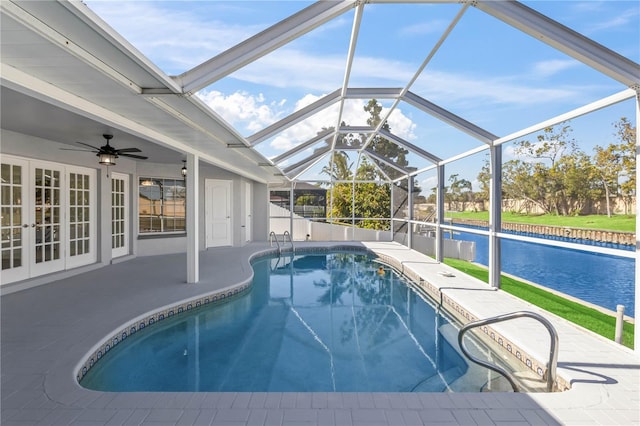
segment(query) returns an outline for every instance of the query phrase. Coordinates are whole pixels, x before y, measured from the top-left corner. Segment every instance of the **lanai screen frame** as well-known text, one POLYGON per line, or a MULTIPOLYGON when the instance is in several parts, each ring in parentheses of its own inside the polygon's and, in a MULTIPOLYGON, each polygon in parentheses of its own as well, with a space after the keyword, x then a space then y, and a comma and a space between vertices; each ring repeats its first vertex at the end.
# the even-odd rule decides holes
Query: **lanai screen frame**
MULTIPOLYGON (((492 287, 499 287, 501 270, 500 243, 502 238, 526 241, 531 240, 542 244, 635 258, 636 306, 640 305, 640 287, 638 283, 640 275, 640 243, 633 252, 504 234, 501 229, 502 145, 517 138, 635 97, 636 101, 636 126, 640 119, 640 65, 516 1, 473 0, 463 2, 459 11, 408 83, 402 88, 353 88, 348 85, 364 8, 367 4, 386 3, 462 3, 457 0, 371 0, 366 1, 317 2, 240 44, 174 78, 184 93, 192 93, 205 87, 348 11, 355 10, 343 82, 342 86, 323 98, 253 135, 246 138, 241 148, 255 148, 260 143, 330 104, 338 103, 338 116, 334 128, 324 132, 286 153, 267 161, 265 165, 276 166, 291 183, 292 191, 296 181, 304 181, 300 176, 328 155, 333 157, 341 131, 342 115, 345 100, 351 98, 384 98, 393 100, 392 106, 374 129, 359 129, 370 134, 358 151, 358 157, 369 155, 366 151, 374 136, 379 135, 403 145, 394 135, 384 133, 382 126, 399 103, 404 101, 478 139, 482 144, 476 148, 443 160, 424 152, 433 164, 420 170, 408 172, 401 178, 388 180, 392 184, 404 179, 412 183, 412 177, 422 172, 435 170, 437 175, 436 260, 443 261, 443 230, 457 230, 456 226, 444 224, 444 173, 446 164, 488 150, 492 178, 490 182, 490 218, 488 231, 472 231, 489 237, 489 282, 492 287), (562 52, 572 58, 623 84, 627 89, 613 95, 506 136, 496 136, 413 94, 409 89, 463 15, 470 7, 474 7, 562 52), (293 155, 328 139, 329 143, 298 163, 286 167, 279 165, 293 155)), ((636 131, 636 164, 639 158, 640 138, 636 131)), ((413 209, 410 198, 408 225, 417 223, 411 216, 413 209)), ((636 333, 635 340, 636 351, 640 351, 640 333, 636 333)), ((411 226, 408 226, 408 244, 411 248, 411 226)), ((640 229, 640 220, 636 214, 636 230, 640 229)), ((640 185, 636 181, 636 194, 640 194, 640 185)), ((636 196, 636 212, 640 204, 636 196)), ((393 215, 391 210, 388 219, 394 220, 393 215)), ((415 145, 410 151, 417 152, 415 145)))
MULTIPOLYGON (((502 232, 501 224, 502 208, 502 145, 538 131, 628 100, 635 99, 636 111, 636 123, 640 121, 640 94, 631 88, 620 92, 513 133, 493 140, 489 145, 479 147, 440 161, 436 164, 410 172, 398 178, 379 181, 368 181, 356 180, 355 175, 351 181, 338 181, 331 179, 325 181, 297 179, 298 177, 328 154, 332 157, 336 151, 332 150, 317 156, 314 161, 302 168, 296 167, 296 174, 291 180, 291 200, 297 182, 315 183, 322 182, 330 184, 330 191, 335 183, 367 183, 372 182, 390 184, 392 193, 389 217, 379 219, 391 222, 391 234, 393 239, 393 222, 397 221, 407 223, 407 247, 412 248, 413 225, 421 225, 425 222, 413 220, 414 209, 412 196, 408 196, 408 219, 393 218, 393 185, 406 179, 408 183, 408 195, 412 193, 413 177, 424 172, 435 170, 437 174, 436 209, 435 223, 431 224, 436 230, 436 251, 435 258, 439 263, 444 260, 443 240, 445 231, 457 231, 473 233, 487 236, 489 240, 489 285, 494 288, 500 288, 501 267, 501 254, 500 245, 503 238, 519 241, 534 242, 539 244, 635 259, 635 279, 636 283, 635 300, 638 307, 640 298, 638 294, 638 278, 640 274, 640 264, 639 260, 640 244, 636 243, 636 251, 632 251, 524 236, 502 232), (489 151, 491 175, 489 197, 489 210, 490 214, 489 227, 486 231, 449 225, 444 222, 445 167, 450 163, 485 151, 489 151)), ((636 165, 640 159, 640 134, 636 133, 636 165)), ((634 346, 637 353, 640 344, 639 333, 635 333, 634 346)), ((290 231, 293 235, 293 205, 290 209, 290 231)), ((355 221, 362 218, 356 217, 352 207, 351 227, 355 227, 355 221)), ((636 230, 640 228, 640 216, 636 213, 636 230)), ((636 178, 636 194, 640 194, 640 183, 636 178)), ((355 203, 355 191, 352 190, 352 203, 355 203)), ((640 204, 636 195, 636 212, 640 204)), ((333 223, 333 218, 329 216, 329 221, 333 223)), ((377 164, 371 161, 383 173, 377 164)))

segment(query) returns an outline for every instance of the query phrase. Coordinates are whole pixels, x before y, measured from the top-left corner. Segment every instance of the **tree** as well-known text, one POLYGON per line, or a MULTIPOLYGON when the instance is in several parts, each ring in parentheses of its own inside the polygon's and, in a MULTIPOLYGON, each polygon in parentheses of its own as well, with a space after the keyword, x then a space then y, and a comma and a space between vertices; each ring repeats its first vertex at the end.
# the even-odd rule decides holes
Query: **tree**
POLYGON ((448 178, 450 184, 445 194, 445 199, 450 202, 450 206, 455 205, 455 208, 463 212, 466 208, 466 202, 472 200, 472 186, 471 182, 465 179, 461 179, 458 174, 453 174, 448 178))
POLYGON ((634 195, 638 195, 635 193, 636 183, 636 127, 633 127, 626 117, 622 117, 619 122, 613 124, 617 132, 616 135, 619 137, 620 143, 615 145, 617 153, 620 155, 620 160, 621 168, 620 175, 627 179, 620 183, 620 192, 625 202, 627 213, 634 195))
MULTIPOLYGON (((361 182, 351 183, 342 182, 333 184, 330 190, 333 202, 328 212, 330 217, 341 218, 359 217, 364 219, 358 221, 357 226, 374 229, 388 229, 389 223, 383 221, 367 219, 372 218, 389 217, 391 206, 391 192, 389 184, 379 184, 375 182, 365 183, 361 182), (352 197, 355 197, 355 210, 353 207, 354 203, 352 197)), ((409 151, 381 136, 375 136, 369 146, 372 151, 401 167, 407 168, 408 164, 406 157, 409 151)), ((355 181, 375 181, 386 178, 385 175, 392 176, 397 173, 395 169, 385 164, 374 164, 363 158, 355 172, 355 181)), ((352 171, 353 163, 349 163, 349 156, 343 152, 335 152, 330 166, 323 167, 322 172, 330 176, 333 181, 346 181, 354 178, 352 171)), ((382 107, 375 99, 371 99, 363 109, 371 115, 367 120, 367 124, 376 128, 381 122, 382 107)), ((341 135, 338 144, 349 146, 360 146, 366 139, 366 135, 355 136, 351 134, 341 135)), ((414 182, 414 194, 420 194, 420 188, 414 182)), ((390 132, 390 126, 385 122, 381 127, 390 132)), ((405 202, 408 195, 405 195, 405 202)))
POLYGON ((594 149, 595 153, 593 158, 594 168, 593 168, 596 178, 600 183, 605 196, 607 216, 611 218, 611 194, 617 194, 618 178, 622 168, 620 156, 615 145, 610 145, 606 148, 596 145, 594 149))
POLYGON ((485 160, 481 169, 477 176, 477 179, 479 183, 480 190, 475 194, 476 198, 488 202, 490 197, 490 187, 491 175, 490 162, 489 158, 485 158, 485 160))
MULTIPOLYGON (((376 134, 369 145, 374 152, 401 167, 406 167, 408 164, 406 157, 409 151, 403 148, 383 137, 376 134)), ((382 120, 380 114, 382 110, 382 106, 378 103, 376 99, 371 99, 364 108, 365 112, 369 112, 370 116, 367 120, 367 124, 372 127, 377 127, 382 120)), ((397 172, 391 167, 384 164, 379 164, 379 167, 389 175, 393 176, 397 172)), ((385 121, 381 128, 387 131, 391 131, 389 124, 385 121)))
POLYGON ((577 151, 571 155, 565 155, 560 158, 552 169, 555 176, 555 180, 561 182, 557 199, 557 210, 562 215, 575 215, 580 214, 589 201, 595 198, 594 196, 597 192, 593 177, 593 166, 588 155, 581 151, 577 151))
MULTIPOLYGON (((391 201, 391 193, 389 184, 382 185, 374 182, 359 182, 354 185, 355 209, 355 216, 363 219, 358 221, 358 226, 364 228, 382 230, 389 229, 389 223, 383 221, 369 219, 372 218, 385 218, 390 215, 391 201)), ((377 174, 377 171, 374 165, 366 161, 365 158, 358 169, 356 177, 357 180, 374 180, 377 174)))
POLYGON ((349 158, 347 154, 343 152, 335 151, 333 155, 332 161, 330 163, 331 167, 328 165, 323 167, 321 172, 325 174, 329 175, 332 181, 337 181, 350 180, 352 177, 351 169, 354 163, 349 163, 349 158))
POLYGON ((559 128, 555 127, 548 127, 543 129, 543 133, 537 136, 537 142, 535 143, 525 140, 516 143, 516 153, 532 159, 542 160, 546 160, 550 162, 551 169, 559 159, 564 155, 573 153, 578 150, 577 145, 574 139, 568 139, 570 133, 574 130, 568 125, 564 125, 559 128))
POLYGON ((574 139, 570 138, 571 129, 569 125, 564 124, 558 127, 549 127, 544 129, 542 134, 538 135, 535 143, 526 140, 515 142, 515 152, 524 158, 507 161, 503 166, 503 191, 506 197, 523 200, 539 206, 544 212, 559 215, 571 215, 580 213, 586 203, 593 196, 593 175, 589 159, 578 147, 574 139))

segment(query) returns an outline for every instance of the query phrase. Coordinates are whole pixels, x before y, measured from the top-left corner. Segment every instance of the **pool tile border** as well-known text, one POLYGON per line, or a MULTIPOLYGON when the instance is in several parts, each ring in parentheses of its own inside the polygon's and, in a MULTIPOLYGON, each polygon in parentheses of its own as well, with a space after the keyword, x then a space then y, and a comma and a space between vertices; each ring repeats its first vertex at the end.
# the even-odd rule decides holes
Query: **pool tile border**
POLYGON ((160 309, 133 320, 120 327, 101 342, 95 350, 91 351, 86 360, 76 372, 76 378, 79 383, 86 375, 91 368, 108 352, 129 337, 146 328, 160 323, 177 315, 188 312, 194 309, 209 305, 220 305, 236 298, 246 293, 251 287, 253 283, 249 282, 209 293, 177 303, 168 307, 164 307, 160 309))

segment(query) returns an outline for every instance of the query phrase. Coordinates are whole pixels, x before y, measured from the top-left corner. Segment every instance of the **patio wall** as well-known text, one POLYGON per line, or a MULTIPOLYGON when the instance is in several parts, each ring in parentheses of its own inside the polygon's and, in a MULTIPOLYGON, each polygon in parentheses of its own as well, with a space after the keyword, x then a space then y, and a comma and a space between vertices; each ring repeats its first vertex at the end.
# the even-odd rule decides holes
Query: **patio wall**
MULTIPOLYGON (((391 231, 380 231, 333 224, 306 219, 293 213, 292 227, 290 229, 290 211, 270 203, 270 231, 274 231, 280 240, 283 233, 288 230, 291 234, 293 241, 303 241, 307 239, 314 241, 394 241, 407 245, 407 233, 396 233, 392 236, 391 231)), ((461 259, 471 261, 475 259, 475 243, 466 241, 443 239, 445 257, 461 259)), ((415 250, 430 256, 435 256, 436 238, 415 234, 414 233, 412 247, 415 250)))

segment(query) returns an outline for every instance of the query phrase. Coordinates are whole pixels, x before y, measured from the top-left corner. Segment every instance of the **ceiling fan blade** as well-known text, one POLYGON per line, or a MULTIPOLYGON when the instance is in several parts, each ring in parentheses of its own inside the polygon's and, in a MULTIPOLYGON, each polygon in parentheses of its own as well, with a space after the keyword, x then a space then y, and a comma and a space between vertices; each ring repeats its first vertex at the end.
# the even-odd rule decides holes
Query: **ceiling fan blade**
POLYGON ((127 157, 133 158, 145 160, 149 158, 148 157, 139 155, 129 154, 125 153, 121 153, 117 155, 127 157))
POLYGON ((77 141, 77 143, 94 149, 97 151, 100 151, 100 148, 93 146, 83 142, 77 141))
POLYGON ((125 152, 142 152, 140 149, 132 147, 133 148, 129 148, 117 149, 115 150, 120 153, 125 152))
POLYGON ((58 148, 61 150, 77 151, 82 152, 90 152, 94 153, 98 151, 94 151, 86 149, 82 149, 66 148, 58 148))

